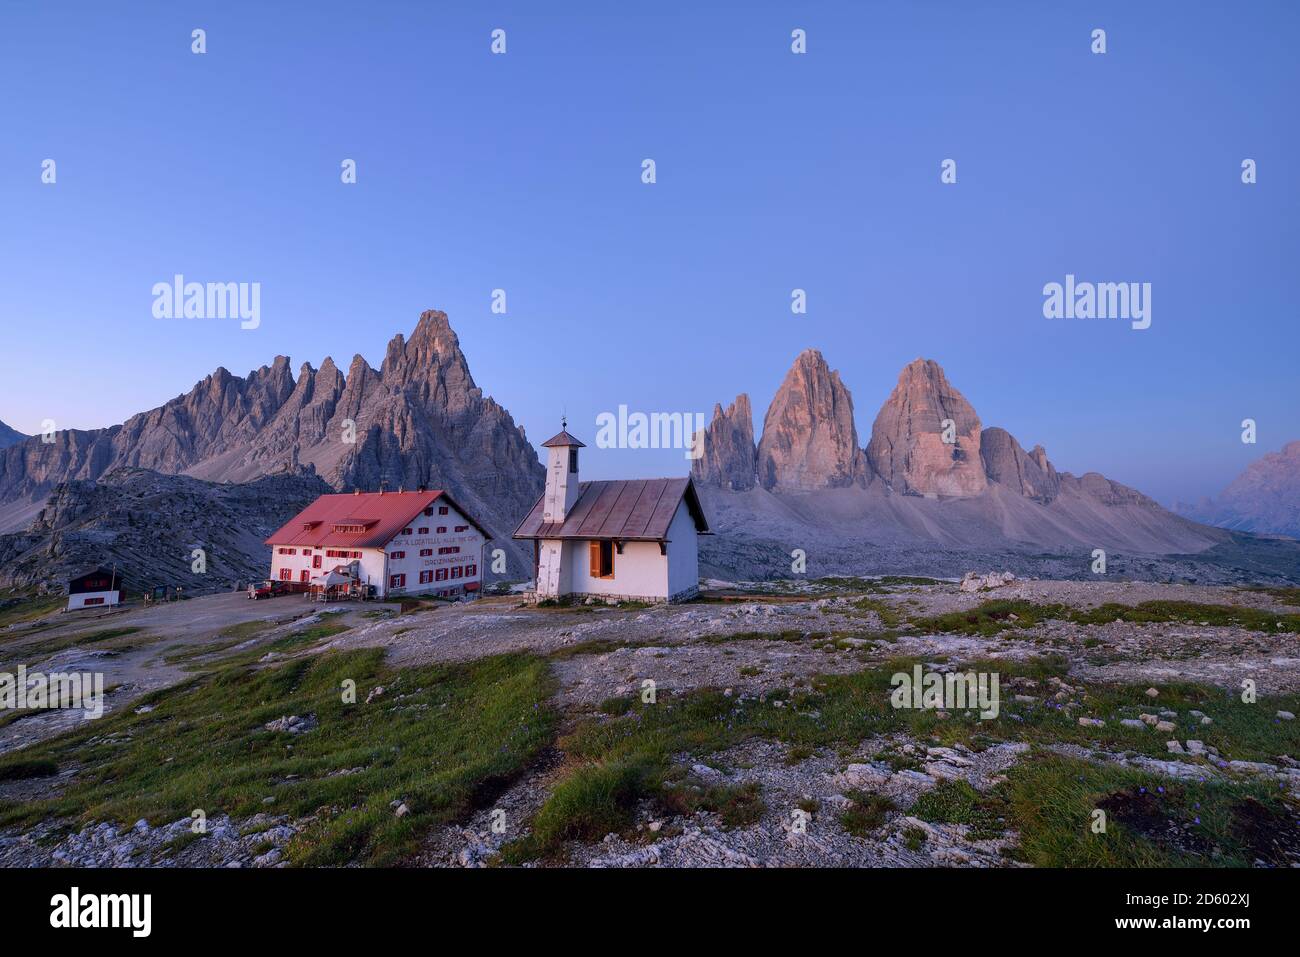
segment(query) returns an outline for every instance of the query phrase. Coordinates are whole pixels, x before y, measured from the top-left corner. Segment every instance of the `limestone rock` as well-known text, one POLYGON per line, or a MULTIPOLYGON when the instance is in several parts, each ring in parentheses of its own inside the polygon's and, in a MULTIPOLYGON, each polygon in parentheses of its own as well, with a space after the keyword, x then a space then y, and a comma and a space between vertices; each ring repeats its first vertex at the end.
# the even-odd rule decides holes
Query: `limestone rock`
POLYGON ((858 446, 851 394, 836 372, 831 371, 820 352, 809 349, 798 356, 769 407, 757 451, 758 481, 764 488, 807 490, 866 485, 868 476, 865 454, 858 446))
POLYGON ((1032 452, 1026 453, 1014 437, 1001 428, 989 428, 981 431, 980 450, 983 466, 989 480, 1005 486, 1032 500, 1048 505, 1059 493, 1060 478, 1041 445, 1035 447, 1032 452))
POLYGON ((1251 464, 1215 498, 1202 500, 1194 505, 1179 504, 1174 507, 1177 512, 1195 520, 1240 531, 1281 534, 1300 538, 1300 440, 1288 442, 1280 451, 1267 454, 1251 464))
POLYGON ((700 457, 693 462, 692 473, 696 483, 738 491, 748 490, 755 486, 757 450, 755 446, 750 401, 747 394, 742 393, 724 410, 720 403, 715 405, 712 421, 699 440, 702 444, 700 457))
POLYGON ((964 575, 959 585, 959 590, 963 592, 975 592, 989 590, 1005 586, 1014 581, 1016 576, 1012 572, 992 573, 981 575, 971 570, 964 575))
POLYGON ((6 448, 19 442, 27 438, 27 436, 4 423, 0 421, 0 449, 6 448))
POLYGON ((895 492, 932 497, 970 497, 980 494, 988 485, 981 456, 981 424, 973 407, 948 381, 941 367, 934 360, 916 359, 902 370, 897 385, 877 415, 866 452, 871 467, 895 492), (945 442, 945 431, 951 432, 952 442, 945 442))

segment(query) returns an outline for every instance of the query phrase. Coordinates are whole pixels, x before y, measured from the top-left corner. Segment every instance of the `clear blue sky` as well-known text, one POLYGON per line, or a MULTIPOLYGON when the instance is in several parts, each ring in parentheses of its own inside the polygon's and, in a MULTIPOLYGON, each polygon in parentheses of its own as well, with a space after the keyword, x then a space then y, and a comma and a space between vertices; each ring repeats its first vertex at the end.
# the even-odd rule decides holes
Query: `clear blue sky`
MULTIPOLYGON (((705 411, 748 390, 758 419, 798 351, 819 347, 853 391, 862 444, 902 365, 919 355, 937 359, 989 425, 1005 426, 1027 447, 1042 441, 1060 469, 1100 471, 1166 501, 1216 492, 1247 462, 1300 436, 1296 270, 1300 208, 1300 4, 1151 2, 664 3, 7 3, 0 10, 0 420, 31 433, 45 417, 79 428, 109 425, 179 394, 220 364, 240 375, 283 352, 297 364, 362 354, 378 365, 387 341, 429 307, 448 311, 478 381, 540 442, 556 430, 561 408, 590 445, 597 413, 617 409, 705 411), (1152 282, 1153 326, 1043 319, 1041 288, 1070 272, 1083 279, 1152 282), (191 280, 261 282, 262 324, 153 319, 151 286, 179 272, 191 280), (1258 419, 1260 445, 1242 446, 1238 423, 1258 419), (958 160, 958 185, 939 184, 942 159, 958 160), (790 314, 793 287, 808 290, 809 314, 790 314), (342 159, 358 161, 358 185, 339 183, 342 159), (1258 185, 1239 183, 1244 157, 1258 161, 1258 185), (809 53, 790 53, 792 28, 807 29, 809 53), (489 33, 507 30, 508 54, 490 55, 489 33), (508 315, 490 313, 490 291, 507 290, 508 315), (1092 28, 1107 29, 1108 53, 1089 52, 1092 28), (57 160, 58 185, 41 185, 40 162, 57 160), (189 52, 194 27, 207 29, 208 53, 189 52), (640 162, 656 159, 658 184, 642 185, 640 162)), ((594 451, 583 463, 589 477, 683 474, 680 452, 594 451)))

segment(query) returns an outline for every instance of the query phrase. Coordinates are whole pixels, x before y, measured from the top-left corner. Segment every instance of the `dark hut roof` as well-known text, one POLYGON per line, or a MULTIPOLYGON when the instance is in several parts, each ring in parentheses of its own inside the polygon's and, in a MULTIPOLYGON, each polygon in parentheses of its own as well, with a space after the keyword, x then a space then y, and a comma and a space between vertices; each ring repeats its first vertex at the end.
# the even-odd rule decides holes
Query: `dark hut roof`
POLYGON ((592 481, 581 483, 579 497, 562 523, 543 522, 544 496, 540 497, 513 535, 517 539, 601 539, 666 541, 670 524, 680 503, 685 500, 698 533, 709 533, 709 528, 691 478, 662 478, 660 479, 592 481))
POLYGON ((561 432, 546 441, 542 443, 542 447, 553 447, 566 446, 585 447, 585 444, 580 441, 567 432, 563 428, 561 432))

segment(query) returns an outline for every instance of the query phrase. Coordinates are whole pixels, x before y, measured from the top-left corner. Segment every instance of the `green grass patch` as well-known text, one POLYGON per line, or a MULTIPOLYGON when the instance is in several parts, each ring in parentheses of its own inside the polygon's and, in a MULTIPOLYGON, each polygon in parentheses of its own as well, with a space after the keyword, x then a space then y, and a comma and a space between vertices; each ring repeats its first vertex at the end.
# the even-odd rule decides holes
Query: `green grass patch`
POLYGON ((919 852, 924 846, 927 840, 927 834, 922 828, 914 826, 910 826, 904 830, 902 834, 905 846, 910 850, 914 852, 919 852))
POLYGON ((32 621, 55 612, 66 605, 67 597, 57 595, 24 597, 7 601, 0 608, 0 630, 11 625, 32 621))
POLYGON ((288 655, 308 650, 313 646, 349 630, 351 626, 341 621, 331 620, 291 632, 270 642, 260 643, 231 655, 219 657, 211 663, 218 667, 234 667, 255 664, 268 654, 288 655))
POLYGON ((747 782, 742 784, 700 785, 690 778, 661 788, 656 797, 663 812, 672 815, 689 816, 701 811, 719 814, 725 827, 740 827, 756 823, 765 811, 765 805, 761 798, 761 786, 756 782, 747 782))
POLYGON ((876 578, 867 578, 828 576, 812 580, 810 584, 841 594, 890 594, 894 588, 910 586, 927 586, 941 584, 939 580, 927 577, 887 575, 876 578))
POLYGON ((878 793, 853 790, 846 793, 852 804, 842 812, 839 819, 842 827, 853 836, 864 838, 881 827, 885 822, 889 812, 896 810, 896 805, 892 798, 878 793))
MULTIPOLYGON (((1008 691, 1002 690, 1001 715, 987 733, 1000 737, 1007 735, 1010 715, 1016 715, 1014 738, 1031 743, 1059 742, 1098 746, 1116 752, 1132 751, 1155 757, 1168 757, 1166 741, 1195 739, 1218 749, 1224 759, 1275 762, 1277 754, 1300 754, 1300 722, 1278 721, 1275 711, 1300 708, 1300 695, 1269 696, 1249 705, 1241 701, 1238 693, 1212 686, 1190 683, 1161 684, 1156 700, 1145 695, 1148 684, 1073 684, 1082 691, 1067 708, 1045 699, 1033 705, 1016 702, 1008 691), (1166 710, 1178 711, 1177 717, 1160 719, 1175 723, 1174 732, 1158 732, 1148 727, 1132 728, 1120 724, 1121 719, 1136 719, 1141 713, 1154 714, 1166 710), (1104 727, 1079 727, 1078 717, 1096 717, 1106 722, 1104 727), (1190 711, 1197 710, 1210 716, 1213 723, 1205 726, 1190 711)), ((978 666, 976 670, 991 670, 1000 667, 1000 662, 978 666)), ((1035 693, 1045 695, 1052 687, 1045 685, 1035 693)))
POLYGON ((124 642, 120 640, 137 634, 142 630, 137 627, 118 627, 64 635, 40 639, 23 645, 20 652, 27 658, 30 667, 41 660, 69 648, 90 645, 95 645, 111 651, 121 652, 129 650, 134 646, 134 642, 124 642))
POLYGON ((54 761, 41 759, 20 759, 6 759, 0 760, 0 781, 12 781, 55 776, 58 772, 58 766, 54 761))
POLYGON ((100 821, 165 823, 189 814, 195 808, 240 819, 268 810, 297 817, 314 815, 314 822, 288 846, 289 860, 301 864, 394 864, 411 854, 428 828, 461 818, 497 794, 553 740, 555 715, 547 704, 554 687, 545 660, 522 654, 502 655, 461 664, 395 670, 384 665, 379 648, 316 655, 269 668, 230 667, 144 697, 155 709, 139 716, 129 708, 18 753, 8 761, 67 763, 82 767, 60 796, 40 801, 0 805, 0 827, 31 824, 46 818, 62 818, 77 826, 100 821), (285 714, 314 715, 320 724, 308 733, 268 732, 263 725, 285 714), (343 703, 343 681, 355 681, 357 705, 343 703), (382 683, 388 692, 370 705, 363 704, 368 690, 382 683), (392 800, 404 801, 412 813, 397 819, 389 805, 392 800), (331 772, 360 767, 363 771, 344 775, 331 772))
POLYGON ((1148 601, 1135 606, 1129 606, 1110 603, 1088 610, 1071 612, 1070 620, 1079 624, 1103 624, 1115 621, 1138 623, 1177 622, 1225 627, 1235 627, 1272 634, 1300 632, 1300 614, 1284 614, 1242 606, 1207 604, 1179 601, 1148 601))
POLYGON ((1295 606, 1300 606, 1300 587, 1255 587, 1244 590, 1267 594, 1280 603, 1295 606))
POLYGON ((96 631, 71 636, 71 644, 77 645, 96 644, 103 643, 115 639, 138 633, 141 629, 137 627, 123 627, 119 628, 101 629, 96 631))
POLYGON ((904 615, 901 610, 880 599, 870 598, 861 598, 853 603, 853 607, 861 611, 874 612, 880 619, 886 629, 895 629, 903 622, 904 615))
POLYGON ((1040 752, 1009 770, 1006 797, 1011 817, 1020 835, 1019 855, 1032 864, 1049 867, 1095 867, 1250 866, 1257 858, 1278 867, 1300 863, 1300 809, 1266 785, 1237 782, 1174 780, 1113 764, 1100 764, 1040 752), (1105 812, 1105 833, 1094 833, 1095 810, 1105 812))
POLYGON ((627 713, 632 707, 636 700, 635 696, 628 695, 607 698, 600 703, 599 710, 604 713, 611 715, 621 715, 627 713))
POLYGON ((169 653, 163 659, 169 664, 188 664, 200 659, 217 654, 254 639, 282 623, 274 620, 254 619, 225 627, 210 640, 177 645, 168 649, 169 653))
POLYGON ((943 781, 938 787, 921 795, 910 810, 912 817, 933 823, 945 823, 967 825, 970 829, 968 836, 976 841, 999 837, 1006 829, 1007 806, 1004 800, 994 794, 980 794, 965 780, 943 781))
POLYGON ((1135 606, 1110 603, 1088 610, 1075 610, 1063 605, 1042 605, 1022 600, 998 599, 986 601, 970 609, 912 619, 912 625, 924 631, 991 637, 1011 628, 1026 629, 1050 619, 1065 621, 1080 625, 1100 625, 1118 621, 1140 624, 1175 622, 1239 628, 1273 634, 1300 632, 1300 614, 1270 612, 1248 607, 1176 601, 1148 601, 1135 606))
POLYGON ((928 632, 954 633, 973 636, 991 637, 1009 628, 1027 629, 1046 619, 1068 619, 1070 611, 1065 605, 1040 605, 1022 600, 998 599, 984 602, 974 608, 912 619, 912 624, 918 629, 928 632))

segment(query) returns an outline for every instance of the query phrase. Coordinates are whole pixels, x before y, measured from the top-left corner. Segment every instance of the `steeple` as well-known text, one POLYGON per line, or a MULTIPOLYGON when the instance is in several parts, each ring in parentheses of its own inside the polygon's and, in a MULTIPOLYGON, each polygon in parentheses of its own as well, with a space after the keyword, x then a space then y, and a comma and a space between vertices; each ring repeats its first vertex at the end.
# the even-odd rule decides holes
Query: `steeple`
POLYGON ((548 450, 545 496, 543 508, 543 522, 563 522, 579 496, 579 449, 586 445, 567 432, 567 421, 562 418, 562 431, 541 445, 548 450))

